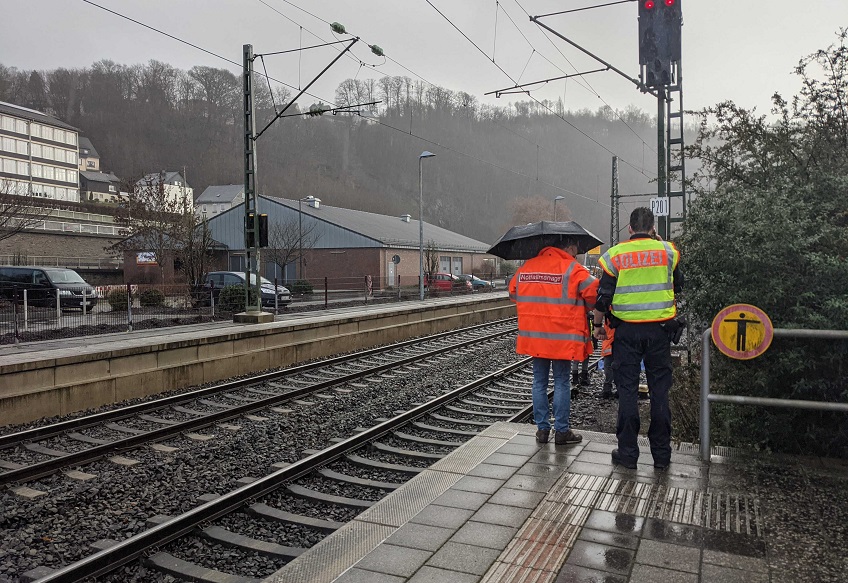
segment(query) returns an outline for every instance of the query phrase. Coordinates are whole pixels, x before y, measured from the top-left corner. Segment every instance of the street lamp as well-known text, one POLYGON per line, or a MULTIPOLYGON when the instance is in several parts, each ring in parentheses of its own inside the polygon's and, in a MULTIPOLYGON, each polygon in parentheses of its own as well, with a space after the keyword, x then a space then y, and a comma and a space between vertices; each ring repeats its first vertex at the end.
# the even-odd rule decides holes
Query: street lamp
POLYGON ((424 263, 423 240, 423 174, 422 165, 423 159, 436 156, 432 152, 424 151, 419 155, 419 300, 424 301, 424 263))
POLYGON ((558 200, 563 200, 566 198, 562 196, 556 196, 554 200, 554 220, 556 223, 557 219, 557 209, 556 204, 558 200))
POLYGON ((298 279, 303 280, 303 257, 302 234, 302 202, 304 201, 311 202, 317 199, 312 195, 307 196, 298 200, 299 220, 299 234, 298 257, 299 264, 298 279))

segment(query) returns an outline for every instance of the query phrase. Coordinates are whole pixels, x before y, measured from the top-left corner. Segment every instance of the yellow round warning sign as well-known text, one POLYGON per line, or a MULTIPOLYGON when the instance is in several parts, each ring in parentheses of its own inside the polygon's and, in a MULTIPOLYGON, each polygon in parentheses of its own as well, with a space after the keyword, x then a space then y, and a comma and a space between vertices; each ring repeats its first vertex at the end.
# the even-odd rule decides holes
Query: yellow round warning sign
POLYGON ((744 360, 752 359, 764 353, 770 345, 773 338, 773 325, 767 314, 755 306, 747 304, 734 304, 723 309, 715 317, 712 324, 712 339, 719 350, 724 354, 732 358, 744 360))

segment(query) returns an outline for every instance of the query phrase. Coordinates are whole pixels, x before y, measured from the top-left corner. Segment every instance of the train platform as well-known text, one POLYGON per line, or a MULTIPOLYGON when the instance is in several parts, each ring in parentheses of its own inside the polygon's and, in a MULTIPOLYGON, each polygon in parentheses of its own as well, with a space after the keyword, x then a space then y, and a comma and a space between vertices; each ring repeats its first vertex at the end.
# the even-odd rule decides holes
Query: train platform
POLYGON ((610 453, 617 443, 614 435, 583 431, 583 443, 566 446, 535 443, 535 426, 500 422, 481 433, 268 578, 264 583, 516 583, 778 583, 844 581, 848 563, 848 461, 803 457, 753 455, 723 447, 714 448, 710 463, 701 462, 692 444, 676 444, 668 470, 654 470, 646 438, 640 438, 641 456, 635 471, 611 464, 610 453))
POLYGON ((184 388, 352 351, 514 316, 514 308, 504 291, 384 304, 376 304, 278 315, 273 322, 261 324, 240 324, 226 321, 25 343, 0 347, 0 409, 4 410, 3 424, 26 423, 40 418, 67 414, 126 400, 184 388))

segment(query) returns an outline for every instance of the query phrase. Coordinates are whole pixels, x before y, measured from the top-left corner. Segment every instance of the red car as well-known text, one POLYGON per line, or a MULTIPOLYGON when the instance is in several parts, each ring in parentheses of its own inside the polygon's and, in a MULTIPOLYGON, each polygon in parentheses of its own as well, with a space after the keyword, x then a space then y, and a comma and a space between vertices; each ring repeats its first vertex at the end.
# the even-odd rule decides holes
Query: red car
POLYGON ((441 292, 470 292, 472 288, 471 283, 455 275, 447 273, 435 273, 425 276, 424 283, 425 288, 441 292))

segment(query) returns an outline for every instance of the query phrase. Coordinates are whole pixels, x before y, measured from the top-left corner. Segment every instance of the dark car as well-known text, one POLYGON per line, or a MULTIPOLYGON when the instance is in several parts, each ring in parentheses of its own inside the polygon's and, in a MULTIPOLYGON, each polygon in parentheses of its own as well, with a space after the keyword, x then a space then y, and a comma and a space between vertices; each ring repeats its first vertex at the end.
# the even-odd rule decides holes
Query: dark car
POLYGON ((424 283, 425 288, 435 291, 446 292, 462 292, 471 291, 471 284, 458 276, 447 273, 434 273, 425 276, 424 283))
POLYGON ((57 292, 59 297, 61 309, 82 309, 84 297, 86 309, 92 309, 98 302, 98 292, 73 269, 31 266, 0 266, 0 296, 10 301, 17 296, 18 303, 23 303, 23 289, 27 290, 27 304, 35 306, 55 307, 57 292))
POLYGON ((483 280, 474 275, 468 274, 462 274, 458 276, 467 281, 471 284, 473 291, 490 291, 496 288, 492 281, 483 280))
MULTIPOLYGON (((207 290, 211 290, 216 300, 222 288, 235 285, 244 287, 245 277, 244 272, 226 271, 216 271, 208 274, 206 278, 204 288, 207 290)), ((261 305, 265 307, 275 307, 275 293, 274 284, 265 278, 260 276, 261 301, 261 305)), ((276 290, 277 301, 280 306, 287 306, 292 300, 290 291, 286 287, 277 285, 276 290)), ((256 285, 252 275, 251 279, 252 285, 256 285)))

